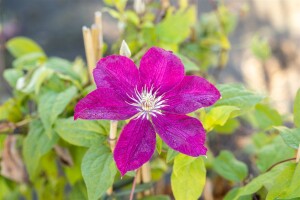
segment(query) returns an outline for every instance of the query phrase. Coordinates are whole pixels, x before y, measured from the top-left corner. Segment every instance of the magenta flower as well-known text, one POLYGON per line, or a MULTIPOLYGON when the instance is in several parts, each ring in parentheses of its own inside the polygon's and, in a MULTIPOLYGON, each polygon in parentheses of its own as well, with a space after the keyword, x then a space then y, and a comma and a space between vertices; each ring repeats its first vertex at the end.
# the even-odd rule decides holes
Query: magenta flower
POLYGON ((204 146, 205 140, 205 131, 201 123, 198 119, 185 115, 202 107, 206 107, 212 105, 220 98, 220 94, 216 87, 203 78, 196 76, 185 76, 183 63, 171 52, 155 47, 153 47, 141 58, 139 70, 132 60, 126 57, 117 55, 107 56, 99 61, 93 73, 97 89, 92 92, 78 102, 75 109, 74 119, 89 119, 124 120, 131 119, 129 123, 123 128, 114 151, 114 159, 118 168, 123 176, 128 171, 136 169, 140 167, 151 158, 155 150, 156 138, 156 132, 166 144, 175 150, 187 155, 195 157, 201 155, 205 155, 207 150, 204 146))

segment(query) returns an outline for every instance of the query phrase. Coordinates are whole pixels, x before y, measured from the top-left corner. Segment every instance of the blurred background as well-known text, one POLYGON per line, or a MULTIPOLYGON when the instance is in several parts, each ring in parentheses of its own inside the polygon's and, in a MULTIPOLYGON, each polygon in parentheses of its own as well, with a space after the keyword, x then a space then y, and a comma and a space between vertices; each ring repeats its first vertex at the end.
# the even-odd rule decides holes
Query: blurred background
MULTIPOLYGON (((235 0, 227 0, 223 2, 230 10, 238 15, 238 23, 234 32, 230 35, 231 47, 230 55, 227 67, 220 71, 219 78, 219 82, 244 82, 250 88, 257 91, 269 94, 272 103, 282 114, 286 113, 292 109, 292 100, 295 96, 296 90, 300 85, 300 53, 299 49, 300 37, 300 0, 245 0, 241 1, 235 0), (256 36, 264 39, 270 47, 271 56, 261 63, 251 51, 251 46, 255 41, 252 39, 256 36)), ((103 2, 98 0, 30 0, 26 1, 12 0, 1 0, 1 8, 0 12, 1 18, 0 31, 1 46, 0 61, 0 71, 3 72, 3 69, 11 67, 11 59, 7 53, 5 53, 4 44, 10 38, 21 35, 31 38, 39 43, 45 50, 49 56, 57 56, 73 60, 76 56, 80 56, 84 57, 84 49, 81 29, 83 25, 90 24, 93 18, 93 12, 103 9, 103 2)), ((117 22, 106 13, 103 17, 104 19, 104 41, 109 44, 118 39, 120 33, 117 22)), ((198 0, 198 15, 214 10, 214 0, 198 0)), ((0 99, 1 102, 10 95, 10 89, 1 76, 0 99)), ((133 1, 129 1, 127 7, 133 7, 133 1)))

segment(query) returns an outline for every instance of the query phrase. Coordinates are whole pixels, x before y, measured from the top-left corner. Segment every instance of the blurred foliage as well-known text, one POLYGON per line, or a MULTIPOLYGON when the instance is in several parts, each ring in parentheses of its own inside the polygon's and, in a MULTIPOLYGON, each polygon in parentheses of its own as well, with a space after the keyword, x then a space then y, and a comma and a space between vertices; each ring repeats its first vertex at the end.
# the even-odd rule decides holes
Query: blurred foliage
MULTIPOLYGON (((30 39, 22 37, 10 39, 5 45, 13 57, 12 68, 5 70, 4 77, 13 90, 13 96, 0 106, 0 154, 1 158, 0 199, 110 199, 127 199, 130 193, 130 185, 135 172, 129 172, 121 179, 112 158, 112 154, 108 146, 109 121, 73 121, 73 110, 76 102, 92 90, 95 86, 88 82, 88 71, 81 58, 70 61, 56 57, 48 57, 39 45, 30 39), (105 193, 111 186, 115 187, 113 193, 110 197, 105 193)), ((140 193, 154 187, 154 183, 171 176, 172 193, 176 199, 198 199, 202 194, 206 180, 218 177, 227 181, 230 190, 224 198, 228 200, 237 199, 252 199, 253 194, 263 199, 300 199, 299 187, 300 169, 298 163, 293 162, 295 151, 299 149, 300 92, 297 93, 294 109, 294 121, 296 128, 290 128, 283 126, 289 120, 272 108, 265 96, 248 90, 243 86, 235 84, 222 84, 218 86, 223 98, 210 108, 203 108, 192 114, 200 119, 208 133, 208 141, 214 141, 217 136, 227 137, 244 132, 245 127, 251 130, 250 143, 239 151, 247 155, 251 163, 244 163, 232 149, 222 151, 215 157, 213 151, 208 151, 208 157, 191 158, 171 149, 158 137, 157 142, 157 152, 151 160, 152 183, 137 185, 136 192, 140 193)), ((178 1, 178 6, 172 5, 165 7, 154 1, 143 8, 129 9, 126 0, 104 0, 107 6, 102 10, 118 20, 122 36, 112 47, 113 52, 118 53, 121 41, 125 39, 131 49, 134 61, 138 61, 145 51, 152 46, 157 46, 173 51, 182 59, 187 73, 202 75, 214 81, 214 77, 210 75, 209 68, 225 68, 231 46, 228 37, 237 24, 238 16, 223 4, 218 4, 212 12, 201 14, 198 18, 196 7, 185 0, 178 1)), ((254 36, 251 46, 252 53, 264 62, 270 54, 270 49, 266 41, 254 36)), ((155 199, 160 200, 170 199, 167 195, 144 197, 145 200, 155 199)), ((208 149, 221 150, 207 144, 208 149)), ((124 123, 118 126, 119 132, 124 123)))
POLYGON ((256 36, 253 37, 251 43, 251 50, 254 55, 259 59, 263 61, 270 57, 271 53, 271 49, 268 42, 265 38, 262 38, 256 35, 256 36))

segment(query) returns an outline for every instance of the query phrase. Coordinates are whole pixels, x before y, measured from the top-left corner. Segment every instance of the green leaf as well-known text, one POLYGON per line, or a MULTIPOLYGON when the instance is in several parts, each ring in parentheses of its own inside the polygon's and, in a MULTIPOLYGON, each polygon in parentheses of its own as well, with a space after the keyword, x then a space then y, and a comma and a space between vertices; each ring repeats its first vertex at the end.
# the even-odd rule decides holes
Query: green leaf
POLYGON ((85 85, 87 84, 89 80, 88 75, 88 71, 86 66, 85 65, 85 64, 81 57, 80 59, 78 56, 78 59, 77 57, 73 63, 72 70, 73 71, 74 71, 80 79, 80 81, 79 81, 81 85, 85 85))
POLYGON ((282 138, 287 145, 295 149, 298 149, 300 144, 300 128, 292 129, 291 129, 284 127, 275 127, 279 132, 282 138))
POLYGON ((23 143, 23 154, 25 163, 31 180, 33 180, 36 176, 37 168, 41 157, 51 150, 53 146, 54 146, 58 139, 58 137, 55 133, 53 134, 51 140, 45 133, 45 131, 42 124, 40 120, 36 120, 31 122, 29 128, 29 132, 25 139, 23 143))
POLYGON ((246 112, 260 102, 261 102, 264 97, 264 96, 253 93, 245 89, 242 85, 234 84, 220 84, 222 85, 217 85, 217 88, 220 90, 222 98, 215 103, 214 106, 215 107, 223 105, 234 106, 239 108, 241 112, 235 112, 235 116, 242 114, 246 112))
POLYGON ((76 183, 72 189, 69 195, 69 200, 88 200, 87 192, 86 189, 85 185, 83 181, 80 181, 76 183))
POLYGON ((169 196, 165 195, 158 195, 156 196, 151 196, 143 198, 141 199, 144 200, 171 200, 171 198, 169 196))
MULTIPOLYGON (((224 200, 231 200, 235 198, 242 190, 241 188, 234 188, 228 192, 224 198, 224 200)), ((252 200, 252 196, 250 195, 247 195, 243 196, 237 199, 242 200, 252 200)))
POLYGON ((24 37, 15 37, 7 42, 6 45, 6 46, 8 50, 13 56, 17 58, 27 54, 34 53, 41 53, 45 54, 40 46, 32 40, 28 38, 24 37))
POLYGON ((126 6, 127 0, 104 0, 104 1, 107 5, 112 6, 114 5, 118 10, 118 11, 123 12, 126 6))
POLYGON ((260 132, 255 134, 254 134, 251 139, 252 139, 252 143, 254 144, 255 148, 260 149, 269 144, 272 143, 273 139, 278 135, 273 134, 269 134, 271 135, 264 133, 266 132, 260 132))
POLYGON ((282 119, 280 115, 276 110, 271 108, 268 105, 258 104, 255 107, 254 113, 253 115, 249 115, 249 118, 253 125, 259 128, 264 129, 268 129, 273 127, 274 126, 279 126, 283 124, 282 119))
POLYGON ((115 5, 118 10, 120 11, 124 11, 125 8, 127 3, 127 0, 113 0, 115 1, 115 5))
POLYGON ((200 67, 198 66, 192 61, 187 57, 181 54, 177 53, 176 54, 181 60, 184 66, 186 72, 195 71, 199 71, 200 69, 200 67))
POLYGON ((163 143, 162 139, 157 135, 156 138, 156 148, 159 154, 161 154, 163 143))
POLYGON ((39 114, 48 136, 51 137, 51 129, 58 116, 63 112, 66 107, 75 96, 76 96, 77 92, 76 88, 73 86, 60 93, 48 92, 41 96, 39 100, 38 108, 38 112, 39 114))
POLYGON ((211 109, 210 109, 208 113, 203 116, 201 121, 202 121, 204 127, 207 131, 211 131, 214 127, 214 126, 218 125, 222 126, 227 122, 230 117, 231 119, 232 113, 233 113, 240 110, 238 107, 233 106, 229 106, 225 105, 226 106, 220 106, 214 107, 211 109))
POLYGON ((23 55, 15 59, 12 64, 14 68, 25 70, 30 70, 35 68, 38 66, 39 66, 44 63, 47 59, 46 55, 42 52, 33 52, 35 53, 31 53, 23 55))
POLYGON ((234 132, 240 125, 239 121, 236 119, 229 119, 223 126, 217 125, 214 127, 214 131, 220 134, 233 134, 234 132))
POLYGON ((213 161, 213 169, 219 174, 226 179, 235 182, 239 182, 244 180, 248 174, 248 169, 246 164, 240 161, 236 160, 236 159, 232 153, 228 151, 221 151, 221 152, 217 158, 213 161))
POLYGON ((300 88, 297 92, 296 97, 294 103, 294 109, 293 107, 294 113, 294 123, 296 127, 300 128, 300 88))
POLYGON ((106 139, 105 133, 105 129, 96 121, 75 120, 71 117, 72 118, 64 119, 58 119, 55 123, 55 130, 61 138, 70 143, 77 146, 89 147, 95 144, 99 144, 103 143, 106 139))
POLYGON ((61 58, 55 57, 51 57, 53 58, 48 59, 45 65, 45 67, 51 69, 55 72, 59 74, 65 75, 77 81, 79 81, 81 80, 79 75, 73 70, 73 64, 67 60, 61 58))
POLYGON ((99 146, 95 145, 89 149, 83 159, 82 164, 82 174, 87 188, 89 200, 96 200, 100 198, 106 192, 108 188, 112 186, 117 170, 113 159, 112 154, 109 148, 105 146, 99 146))
POLYGON ((22 119, 22 116, 21 107, 18 101, 14 99, 9 99, 1 105, 0 106, 0 121, 3 120, 7 120, 12 122, 16 122, 22 119))
POLYGON ((174 150, 170 148, 168 148, 166 160, 167 163, 171 162, 179 153, 179 152, 174 150))
MULTIPOLYGON (((17 89, 25 93, 30 93, 34 91, 35 91, 36 94, 38 94, 41 86, 45 80, 46 81, 52 75, 53 71, 49 69, 48 69, 43 66, 44 67, 39 67, 34 71, 32 75, 30 74, 28 75, 30 76, 24 79, 29 79, 23 86, 19 86, 17 82, 17 89)), ((26 82, 26 80, 24 81, 26 82)))
POLYGON ((104 0, 104 3, 109 6, 113 6, 114 4, 114 0, 104 0))
POLYGON ((171 176, 171 183, 172 189, 175 199, 183 200, 189 200, 198 199, 201 195, 205 184, 206 176, 206 170, 205 165, 201 157, 196 158, 187 156, 182 154, 175 157, 172 175, 171 176))
POLYGON ((6 182, 7 181, 3 178, 5 177, 0 176, 0 189, 1 187, 0 194, 0 199, 6 200, 8 198, 5 198, 9 195, 7 194, 10 194, 12 193, 11 189, 6 182))
POLYGON ((271 144, 265 146, 258 151, 257 157, 257 161, 256 163, 259 170, 263 172, 264 171, 266 171, 269 167, 273 165, 273 164, 286 159, 292 158, 294 155, 294 150, 290 148, 287 148, 286 144, 283 141, 280 136, 277 136, 273 141, 271 144))
MULTIPOLYGON (((300 197, 299 183, 300 177, 300 164, 298 163, 297 163, 295 168, 294 173, 291 179, 290 178, 290 182, 289 186, 284 194, 283 194, 279 197, 286 199, 291 199, 295 198, 295 199, 300 197)), ((275 186, 275 183, 274 184, 275 186)))
MULTIPOLYGON (((285 195, 286 193, 286 191, 290 185, 290 183, 294 174, 296 165, 297 164, 293 163, 289 165, 284 169, 284 170, 280 172, 278 176, 274 179, 272 186, 268 191, 268 193, 266 197, 266 200, 273 200, 285 195)), ((297 183, 295 183, 299 185, 299 178, 297 183)), ((299 187, 298 185, 298 189, 299 191, 299 187)))
POLYGON ((69 151, 71 155, 72 161, 73 159, 73 164, 71 167, 66 165, 63 166, 63 169, 67 179, 71 186, 74 186, 78 181, 83 180, 81 172, 81 165, 82 159, 87 150, 85 147, 81 147, 70 145, 68 148, 69 151))
POLYGON ((190 34, 191 30, 191 26, 193 26, 196 20, 196 9, 194 6, 190 6, 188 10, 180 10, 178 11, 174 14, 170 14, 165 17, 156 27, 156 33, 158 37, 159 40, 165 43, 175 44, 179 44, 185 40, 190 34))
POLYGON ((132 23, 136 26, 138 26, 140 21, 139 17, 136 12, 135 12, 131 10, 128 10, 124 12, 125 16, 125 17, 127 21, 132 23))
POLYGON ((21 77, 23 76, 23 72, 21 70, 13 69, 6 69, 3 74, 3 75, 5 79, 13 89, 14 88, 16 87, 17 80, 21 77))
POLYGON ((255 193, 261 189, 263 187, 269 188, 273 183, 274 180, 287 166, 288 168, 291 163, 285 163, 275 167, 270 171, 262 174, 255 178, 249 183, 245 186, 239 189, 237 193, 235 193, 235 197, 230 199, 231 200, 240 200, 242 196, 243 197, 248 196, 255 193))

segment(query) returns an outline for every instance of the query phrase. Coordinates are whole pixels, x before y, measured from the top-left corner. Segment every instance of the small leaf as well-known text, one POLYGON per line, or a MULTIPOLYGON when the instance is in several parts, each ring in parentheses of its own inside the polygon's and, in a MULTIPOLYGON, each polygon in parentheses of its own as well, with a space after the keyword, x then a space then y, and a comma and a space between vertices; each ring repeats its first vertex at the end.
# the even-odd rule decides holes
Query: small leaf
POLYGON ((292 158, 294 155, 294 150, 290 148, 287 148, 286 144, 283 141, 280 136, 277 136, 272 142, 271 144, 267 145, 266 145, 258 151, 257 158, 257 162, 256 162, 258 169, 263 172, 264 171, 266 171, 269 167, 273 165, 273 164, 286 159, 292 158))
POLYGON ((300 128, 292 129, 291 129, 284 127, 275 127, 279 132, 285 143, 289 146, 295 149, 298 149, 300 142, 300 128))
POLYGON ((202 119, 203 124, 204 128, 208 131, 210 131, 217 125, 223 126, 232 115, 232 113, 237 111, 240 110, 238 107, 232 106, 216 106, 218 107, 213 107, 202 119))
POLYGON ((168 163, 172 161, 179 153, 179 152, 174 150, 170 148, 168 148, 166 162, 168 163))
POLYGON ((6 101, 1 105, 0 106, 0 121, 3 120, 7 120, 12 122, 16 122, 22 119, 22 116, 21 107, 18 101, 14 99, 9 99, 6 101))
POLYGON ((178 44, 184 41, 190 34, 191 30, 191 26, 193 26, 195 22, 196 18, 196 9, 194 6, 190 6, 190 8, 186 10, 180 10, 178 11, 174 14, 170 14, 165 17, 156 27, 156 31, 157 35, 159 38, 159 40, 165 43, 176 44, 178 44))
POLYGON ((66 107, 75 96, 77 92, 76 88, 73 86, 60 93, 48 92, 41 96, 39 100, 38 108, 38 112, 40 116, 45 129, 48 136, 51 137, 51 130, 52 126, 59 115, 63 112, 66 107))
POLYGON ((182 154, 175 157, 172 175, 171 176, 171 183, 172 189, 175 199, 183 200, 198 199, 201 195, 205 184, 206 176, 206 170, 205 165, 201 157, 196 158, 187 156, 182 154))
POLYGON ((159 154, 161 154, 163 143, 161 138, 157 135, 156 138, 156 148, 159 154))
POLYGON ((41 53, 45 54, 40 46, 32 40, 28 38, 24 37, 15 37, 7 42, 6 45, 7 48, 12 55, 17 58, 27 54, 34 53, 41 53))
POLYGON ((128 0, 114 0, 114 4, 117 9, 121 12, 123 12, 126 6, 128 0))
POLYGON ((80 76, 73 70, 72 66, 73 64, 67 60, 55 57, 51 57, 53 58, 48 59, 45 65, 46 68, 50 69, 59 74, 68 76, 69 77, 72 79, 80 82, 80 76))
POLYGON ((237 116, 246 112, 260 102, 261 102, 264 97, 264 96, 253 93, 245 89, 242 85, 234 84, 220 84, 222 85, 217 85, 217 88, 220 90, 222 98, 215 103, 213 107, 215 107, 223 105, 234 106, 239 108, 241 112, 235 112, 236 117, 237 116))
POLYGON ((29 174, 32 181, 36 177, 36 173, 39 162, 41 157, 51 150, 53 146, 54 146, 58 139, 58 137, 55 133, 53 134, 51 140, 45 133, 45 131, 42 124, 40 120, 36 120, 31 122, 29 128, 29 132, 24 141, 23 145, 23 154, 25 163, 29 174))
POLYGON ((100 144, 104 142, 106 140, 105 131, 101 125, 96 121, 90 121, 78 120, 74 121, 73 117, 66 119, 58 119, 55 123, 55 130, 61 138, 70 143, 77 146, 89 147, 93 145, 94 144, 100 144))
POLYGON ((296 126, 296 127, 300 128, 300 88, 297 92, 296 97, 294 103, 294 123, 296 126))
POLYGON ((105 146, 99 146, 95 145, 88 150, 83 159, 82 164, 82 173, 87 189, 89 200, 98 200, 106 192, 108 188, 112 186, 117 170, 113 159, 112 154, 109 148, 105 146))
POLYGON ((195 71, 199 71, 200 69, 200 67, 198 66, 192 61, 187 57, 181 54, 177 53, 176 54, 181 60, 184 65, 185 70, 186 72, 195 71))
POLYGON ((39 66, 44 63, 47 59, 46 55, 42 52, 35 52, 33 53, 29 53, 21 56, 15 59, 12 64, 14 68, 25 70, 31 70, 39 66))
POLYGON ((236 160, 236 159, 232 153, 228 151, 221 151, 221 152, 217 158, 213 161, 213 167, 216 172, 226 179, 231 181, 238 182, 239 182, 245 179, 248 173, 248 169, 246 164, 240 161, 236 160))
POLYGON ((14 88, 16 87, 17 80, 21 77, 23 76, 23 72, 21 70, 13 69, 6 69, 3 74, 3 75, 5 79, 13 89, 14 88))
POLYGON ((270 106, 262 104, 257 104, 255 107, 254 114, 249 116, 249 118, 253 125, 259 128, 264 129, 268 129, 273 127, 274 126, 279 126, 283 124, 282 119, 280 115, 276 110, 271 108, 270 106))
MULTIPOLYGON (((43 66, 44 67, 39 67, 34 71, 32 75, 30 73, 29 76, 25 78, 25 82, 21 87, 17 87, 17 89, 25 93, 30 93, 34 91, 35 91, 36 94, 38 94, 41 86, 43 82, 47 80, 50 76, 51 77, 53 71, 49 69, 48 69, 43 66), (26 79, 30 79, 27 82, 29 83, 26 83, 26 79)), ((18 83, 17 84, 18 86, 18 83)))

